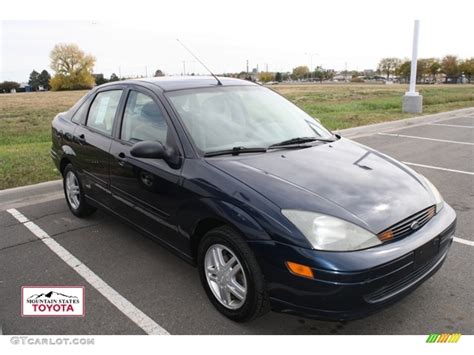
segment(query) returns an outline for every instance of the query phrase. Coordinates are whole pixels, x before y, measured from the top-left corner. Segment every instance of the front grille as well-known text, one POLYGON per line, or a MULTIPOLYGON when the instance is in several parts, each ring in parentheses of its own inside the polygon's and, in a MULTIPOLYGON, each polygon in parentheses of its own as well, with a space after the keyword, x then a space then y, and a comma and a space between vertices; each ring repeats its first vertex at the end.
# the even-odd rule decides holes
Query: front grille
POLYGON ((400 274, 394 274, 394 278, 386 282, 375 290, 364 296, 365 301, 369 303, 376 303, 385 301, 407 290, 416 285, 425 278, 436 270, 441 264, 447 255, 451 243, 448 242, 454 234, 456 225, 454 221, 451 225, 442 232, 434 239, 399 259, 405 263, 404 270, 411 268, 408 273, 401 272, 400 274), (419 251, 425 248, 428 243, 439 242, 439 250, 427 260, 416 260, 420 255, 419 251), (409 257, 412 261, 408 262, 409 257))
POLYGON ((435 214, 435 206, 431 206, 399 222, 383 231, 378 234, 378 238, 383 242, 386 242, 400 239, 405 237, 409 235, 424 226, 435 214))
POLYGON ((429 274, 439 266, 445 258, 447 254, 448 250, 444 250, 444 252, 434 260, 430 262, 419 268, 405 277, 364 297, 368 303, 375 303, 382 302, 397 295, 398 294, 408 289, 418 283, 422 279, 429 274))

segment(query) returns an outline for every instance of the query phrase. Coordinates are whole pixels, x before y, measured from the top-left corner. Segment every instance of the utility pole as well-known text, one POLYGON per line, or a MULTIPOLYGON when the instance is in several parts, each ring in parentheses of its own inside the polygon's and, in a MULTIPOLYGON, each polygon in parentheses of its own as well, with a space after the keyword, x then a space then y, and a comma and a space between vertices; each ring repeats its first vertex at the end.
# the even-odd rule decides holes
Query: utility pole
POLYGON ((247 77, 249 73, 249 62, 247 58, 246 63, 246 67, 247 77))
POLYGON ((413 41, 411 66, 410 79, 409 91, 404 94, 403 100, 402 111, 409 113, 422 113, 422 97, 416 90, 417 66, 418 49, 419 29, 419 20, 415 20, 414 25, 413 41))
POLYGON ((266 62, 265 67, 266 65, 266 70, 264 71, 268 72, 268 64, 266 62))
POLYGON ((308 56, 310 60, 310 78, 312 78, 313 68, 313 56, 319 56, 319 54, 317 53, 312 53, 306 52, 305 55, 309 55, 308 56))
POLYGON ((186 74, 186 69, 185 62, 186 64, 185 60, 182 61, 183 65, 183 76, 187 75, 186 74))

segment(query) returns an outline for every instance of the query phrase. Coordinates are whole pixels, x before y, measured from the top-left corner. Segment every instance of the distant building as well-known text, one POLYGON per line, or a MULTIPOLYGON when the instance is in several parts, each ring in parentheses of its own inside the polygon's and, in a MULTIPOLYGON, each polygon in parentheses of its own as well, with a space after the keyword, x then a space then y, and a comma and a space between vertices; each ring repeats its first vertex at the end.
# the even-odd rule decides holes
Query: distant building
POLYGON ((33 90, 32 86, 25 82, 21 82, 18 91, 21 92, 32 92, 33 90))

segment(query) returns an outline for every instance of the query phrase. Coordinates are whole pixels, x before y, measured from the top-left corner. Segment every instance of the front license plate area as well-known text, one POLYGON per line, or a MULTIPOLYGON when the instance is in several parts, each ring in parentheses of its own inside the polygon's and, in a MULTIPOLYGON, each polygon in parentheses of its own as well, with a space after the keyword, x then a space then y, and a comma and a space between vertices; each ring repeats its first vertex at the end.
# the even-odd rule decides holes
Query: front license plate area
POLYGON ((415 250, 415 270, 427 264, 431 260, 438 254, 440 245, 440 241, 439 236, 415 250))

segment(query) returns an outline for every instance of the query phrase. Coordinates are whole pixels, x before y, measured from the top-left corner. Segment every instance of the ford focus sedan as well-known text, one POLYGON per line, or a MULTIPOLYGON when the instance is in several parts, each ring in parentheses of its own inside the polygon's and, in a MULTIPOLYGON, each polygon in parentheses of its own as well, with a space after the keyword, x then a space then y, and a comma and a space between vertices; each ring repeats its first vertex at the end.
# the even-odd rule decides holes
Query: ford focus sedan
POLYGON ((390 305, 409 293, 435 273, 445 260, 454 235, 456 215, 429 180, 403 164, 375 150, 332 133, 313 118, 272 90, 243 80, 209 77, 166 78, 122 81, 96 87, 68 111, 57 115, 52 124, 52 157, 64 180, 64 191, 69 210, 78 217, 86 217, 99 208, 121 219, 146 235, 154 238, 182 258, 197 266, 203 287, 210 301, 222 314, 235 321, 248 321, 271 310, 322 319, 342 320, 362 317, 390 305))

